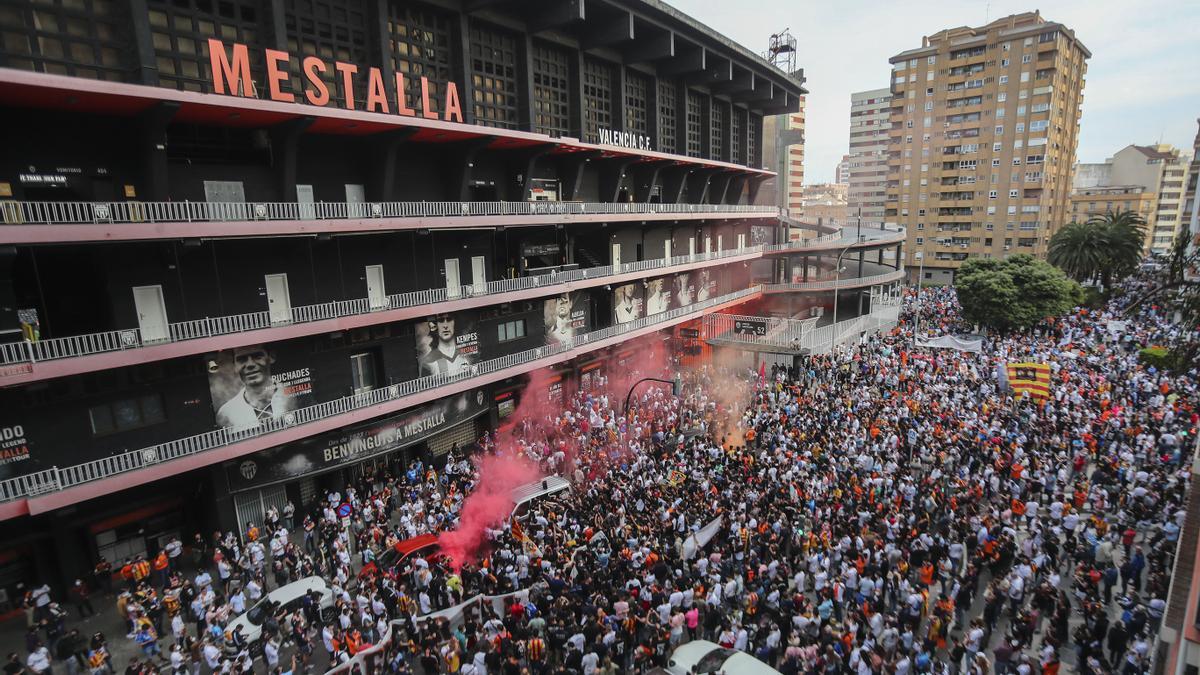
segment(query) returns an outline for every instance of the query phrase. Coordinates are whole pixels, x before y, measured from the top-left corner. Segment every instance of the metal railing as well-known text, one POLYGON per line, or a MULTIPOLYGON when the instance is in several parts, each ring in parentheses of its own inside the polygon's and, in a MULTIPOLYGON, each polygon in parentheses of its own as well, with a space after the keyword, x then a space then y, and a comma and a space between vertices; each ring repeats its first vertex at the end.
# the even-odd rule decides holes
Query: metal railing
POLYGON ((0 344, 0 365, 55 360, 197 339, 293 324, 319 321, 456 300, 545 287, 628 273, 642 272, 740 256, 762 254, 763 245, 641 261, 492 281, 477 285, 464 285, 455 289, 445 288, 429 289, 388 295, 377 299, 362 298, 293 307, 287 320, 274 322, 267 310, 243 314, 183 321, 168 324, 164 335, 146 336, 138 327, 76 336, 0 344))
POLYGON ((647 317, 583 334, 553 345, 547 345, 474 364, 459 374, 427 376, 340 398, 291 411, 277 419, 263 420, 252 426, 222 428, 63 468, 56 467, 0 481, 0 502, 60 490, 250 439, 377 405, 394 402, 421 392, 468 381, 475 377, 530 363, 646 327, 661 324, 725 303, 748 297, 762 291, 760 286, 748 288, 647 317))
POLYGON ((831 347, 857 338, 865 333, 890 329, 898 323, 900 306, 891 305, 882 307, 868 314, 829 325, 818 327, 805 334, 800 343, 800 347, 812 353, 827 353, 831 347))
POLYGON ((440 217, 503 216, 659 214, 759 214, 778 217, 779 209, 771 205, 654 203, 608 203, 539 201, 527 202, 470 202, 430 201, 408 202, 148 202, 50 202, 0 201, 0 215, 5 225, 114 224, 298 220, 302 221, 440 217))
POLYGON ((832 279, 803 282, 766 284, 763 289, 769 292, 819 290, 830 290, 837 288, 858 287, 881 283, 888 283, 902 279, 905 275, 905 270, 896 270, 896 271, 860 277, 847 277, 843 276, 839 279, 832 279))
POLYGON ((819 318, 798 319, 775 317, 751 316, 719 313, 705 315, 704 322, 706 339, 775 348, 794 349, 800 346, 804 336, 810 332, 819 318), (765 329, 762 335, 745 329, 747 323, 752 327, 765 323, 765 329), (742 322, 743 331, 738 330, 738 322, 742 322))
POLYGON ((765 245, 765 250, 769 252, 799 250, 806 250, 841 243, 849 244, 858 243, 868 244, 900 242, 905 240, 906 234, 902 231, 883 230, 876 228, 864 228, 861 235, 847 230, 826 235, 778 244, 765 245))

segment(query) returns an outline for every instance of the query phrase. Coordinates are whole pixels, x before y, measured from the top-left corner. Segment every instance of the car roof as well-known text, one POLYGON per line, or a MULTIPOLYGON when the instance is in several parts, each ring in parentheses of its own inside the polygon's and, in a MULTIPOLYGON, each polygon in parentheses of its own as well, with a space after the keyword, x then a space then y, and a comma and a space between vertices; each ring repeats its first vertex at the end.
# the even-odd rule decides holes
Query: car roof
POLYGON ((558 475, 547 476, 536 482, 526 484, 519 486, 512 491, 514 505, 519 506, 540 497, 556 493, 569 488, 571 483, 558 475))
POLYGON ((403 558, 414 552, 437 544, 439 535, 428 533, 397 542, 393 547, 403 558))
POLYGON ((285 603, 305 595, 310 589, 323 590, 327 590, 327 584, 320 576, 311 576, 288 584, 268 593, 267 598, 274 602, 285 603))

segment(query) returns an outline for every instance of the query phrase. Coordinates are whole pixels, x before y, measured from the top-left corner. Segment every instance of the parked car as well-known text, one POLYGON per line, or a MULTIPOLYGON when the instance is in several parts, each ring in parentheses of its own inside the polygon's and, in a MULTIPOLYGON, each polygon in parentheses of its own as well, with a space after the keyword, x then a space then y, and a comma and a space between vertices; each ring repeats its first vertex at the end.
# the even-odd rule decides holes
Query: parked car
POLYGON ((702 640, 695 640, 677 647, 671 656, 666 671, 672 675, 719 673, 726 675, 780 675, 779 671, 767 665, 744 652, 734 649, 725 648, 713 642, 702 640))
POLYGON ((233 633, 240 629, 246 645, 252 649, 256 649, 262 637, 263 627, 282 611, 289 612, 302 607, 304 598, 310 591, 316 592, 319 597, 317 604, 323 620, 332 620, 334 604, 333 592, 321 577, 312 576, 287 584, 268 593, 244 613, 232 620, 226 627, 226 650, 234 652, 239 651, 233 638, 233 633))

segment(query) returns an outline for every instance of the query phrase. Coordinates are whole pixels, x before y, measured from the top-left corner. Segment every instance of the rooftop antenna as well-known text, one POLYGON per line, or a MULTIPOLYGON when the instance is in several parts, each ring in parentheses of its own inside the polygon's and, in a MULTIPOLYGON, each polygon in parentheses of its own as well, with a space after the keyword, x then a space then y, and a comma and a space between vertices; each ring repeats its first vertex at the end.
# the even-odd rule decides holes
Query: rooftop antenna
POLYGON ((769 41, 769 46, 765 56, 767 60, 786 74, 790 75, 796 71, 797 40, 790 32, 790 29, 786 28, 782 31, 771 35, 769 41))

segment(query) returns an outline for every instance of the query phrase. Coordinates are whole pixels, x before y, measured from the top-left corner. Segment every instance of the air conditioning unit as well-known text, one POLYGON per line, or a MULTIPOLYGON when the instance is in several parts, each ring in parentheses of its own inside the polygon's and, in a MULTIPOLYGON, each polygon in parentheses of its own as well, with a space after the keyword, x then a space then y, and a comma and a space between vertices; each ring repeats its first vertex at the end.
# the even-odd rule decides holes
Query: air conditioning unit
POLYGON ((810 309, 810 318, 817 318, 823 316, 824 310, 824 306, 815 306, 810 309))
POLYGON ((1003 247, 1006 251, 1011 249, 1011 247, 1010 245, 1006 245, 1003 247))
POLYGON ((967 249, 968 248, 968 244, 962 244, 959 246, 963 249, 967 249))

